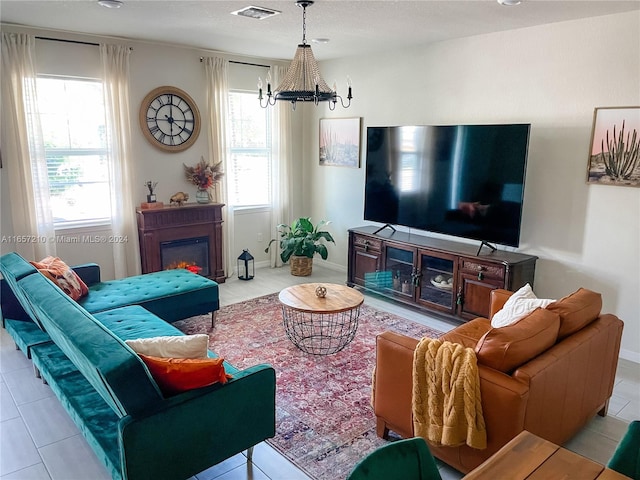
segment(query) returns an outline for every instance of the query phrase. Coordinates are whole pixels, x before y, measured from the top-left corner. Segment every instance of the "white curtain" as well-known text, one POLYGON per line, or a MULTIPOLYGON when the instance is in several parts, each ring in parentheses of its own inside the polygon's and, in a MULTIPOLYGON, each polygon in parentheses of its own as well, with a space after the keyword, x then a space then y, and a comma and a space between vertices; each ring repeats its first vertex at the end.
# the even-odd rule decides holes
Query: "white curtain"
POLYGON ((229 92, 228 79, 229 61, 220 57, 208 57, 203 59, 207 83, 207 114, 209 118, 208 141, 211 158, 207 159, 209 164, 214 164, 221 160, 223 161, 223 169, 224 175, 218 189, 216 200, 226 205, 222 210, 223 226, 223 259, 225 275, 229 278, 233 275, 237 257, 234 251, 234 206, 229 199, 227 183, 228 179, 227 172, 231 171, 229 164, 229 149, 227 139, 228 103, 229 92))
POLYGON ((112 233, 118 241, 112 242, 115 274, 116 279, 137 274, 141 271, 134 202, 132 192, 134 191, 130 142, 131 132, 129 104, 129 60, 131 52, 129 47, 117 45, 107 45, 101 44, 100 49, 103 71, 103 80, 110 156, 109 161, 110 168, 111 214, 112 233))
MULTIPOLYGON (((272 205, 271 226, 272 238, 277 238, 270 248, 270 262, 272 267, 278 267, 282 266, 280 254, 278 228, 278 224, 290 224, 292 220, 292 213, 290 197, 292 189, 292 155, 291 132, 291 105, 287 102, 278 102, 274 112, 273 147, 274 157, 272 163, 272 205)), ((279 85, 288 68, 277 66, 272 68, 274 75, 274 84, 279 85)))
POLYGON ((14 235, 23 237, 26 241, 16 242, 14 250, 29 260, 39 260, 45 256, 56 254, 55 234, 52 215, 49 205, 49 187, 43 137, 39 118, 36 88, 35 49, 35 37, 28 34, 2 33, 2 143, 3 167, 8 169, 9 187, 10 208, 14 235))

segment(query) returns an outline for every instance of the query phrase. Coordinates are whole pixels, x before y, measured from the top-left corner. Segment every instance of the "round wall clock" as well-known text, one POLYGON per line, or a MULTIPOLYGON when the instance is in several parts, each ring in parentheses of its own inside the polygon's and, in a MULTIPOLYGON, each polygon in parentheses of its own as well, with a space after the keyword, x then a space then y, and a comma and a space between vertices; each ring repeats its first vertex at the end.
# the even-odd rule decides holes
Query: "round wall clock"
POLYGON ((163 86, 155 89, 148 93, 142 102, 139 115, 140 125, 145 136, 150 143, 163 151, 172 152, 179 152, 187 149, 194 143, 200 133, 200 113, 193 99, 185 92, 175 87, 163 86))

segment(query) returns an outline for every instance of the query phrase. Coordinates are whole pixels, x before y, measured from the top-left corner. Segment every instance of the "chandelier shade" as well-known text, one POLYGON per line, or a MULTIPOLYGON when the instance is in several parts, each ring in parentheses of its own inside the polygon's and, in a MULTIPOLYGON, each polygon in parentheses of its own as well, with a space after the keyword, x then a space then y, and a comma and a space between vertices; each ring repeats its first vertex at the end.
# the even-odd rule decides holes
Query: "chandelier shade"
POLYGON ((262 78, 257 79, 259 92, 258 97, 261 106, 265 108, 270 105, 274 105, 277 100, 291 102, 294 109, 297 101, 317 103, 327 101, 331 110, 335 109, 336 104, 339 99, 344 109, 349 107, 352 99, 352 90, 350 80, 348 80, 348 91, 347 98, 348 102, 346 105, 336 91, 336 87, 330 88, 321 76, 319 68, 310 45, 306 43, 306 7, 315 3, 310 0, 300 0, 295 4, 303 8, 303 34, 302 43, 298 45, 294 56, 282 81, 276 89, 272 91, 270 74, 266 77, 267 85, 266 100, 263 95, 262 78))
POLYGON ((310 45, 306 44, 301 44, 297 47, 295 55, 281 83, 275 90, 275 94, 279 99, 291 101, 326 101, 331 99, 334 94, 333 90, 326 84, 320 73, 318 65, 310 45))

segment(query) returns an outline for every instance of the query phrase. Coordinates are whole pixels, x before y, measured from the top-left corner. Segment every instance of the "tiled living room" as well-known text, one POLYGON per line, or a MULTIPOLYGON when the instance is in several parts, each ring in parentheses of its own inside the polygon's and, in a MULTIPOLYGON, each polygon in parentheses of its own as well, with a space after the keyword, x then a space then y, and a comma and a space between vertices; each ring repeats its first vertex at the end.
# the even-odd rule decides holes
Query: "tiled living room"
MULTIPOLYGON (((111 478, 49 388, 33 375, 33 367, 21 352, 16 350, 12 339, 2 329, 1 356, 1 412, 2 430, 0 450, 2 454, 2 479, 36 480, 105 479, 111 478)), ((640 373, 635 363, 620 360, 613 394, 607 417, 594 417, 583 430, 564 446, 570 450, 600 463, 606 463, 613 453, 629 422, 640 417, 640 373)), ((252 463, 248 464, 243 454, 239 454, 197 475, 198 480, 262 479, 283 480, 308 479, 307 475, 298 469, 268 444, 264 443, 256 447, 252 463)), ((315 265, 311 278, 291 276, 287 268, 257 270, 255 278, 249 283, 233 278, 221 285, 220 299, 223 306, 276 292, 297 282, 344 283, 344 274, 315 265)), ((416 322, 423 322, 443 332, 452 327, 450 323, 423 315, 415 310, 392 304, 368 294, 365 303, 381 310, 387 310, 416 322)), ((463 478, 462 474, 440 462, 439 469, 443 480, 463 478)))
MULTIPOLYGON (((640 5, 637 0, 553 1, 522 0, 351 2, 273 0, 247 9, 242 1, 102 0, 33 2, 2 0, 2 151, 0 155, 0 215, 3 327, 0 331, 0 479, 144 478, 345 479, 356 464, 397 448, 427 445, 396 441, 416 435, 427 438, 441 478, 526 478, 534 455, 538 475, 567 470, 576 478, 619 478, 607 466, 631 423, 640 419, 640 164, 636 132, 640 129, 640 5), (475 421, 460 418, 461 403, 447 413, 454 440, 440 447, 436 429, 425 427, 416 397, 435 393, 410 374, 420 360, 435 362, 435 348, 441 355, 465 355, 468 381, 477 359, 478 382, 453 391, 473 400, 475 421), (288 256, 285 225, 296 219, 328 220, 311 268, 305 257, 288 256), (302 34, 320 64, 304 94, 281 83, 302 34), (135 349, 166 336, 200 343, 198 355, 155 354, 135 349), (216 379, 185 387, 202 367, 216 379), (88 294, 66 267, 48 256, 61 258, 87 282, 88 294)), ((449 369, 426 366, 427 373, 447 374, 449 369)))

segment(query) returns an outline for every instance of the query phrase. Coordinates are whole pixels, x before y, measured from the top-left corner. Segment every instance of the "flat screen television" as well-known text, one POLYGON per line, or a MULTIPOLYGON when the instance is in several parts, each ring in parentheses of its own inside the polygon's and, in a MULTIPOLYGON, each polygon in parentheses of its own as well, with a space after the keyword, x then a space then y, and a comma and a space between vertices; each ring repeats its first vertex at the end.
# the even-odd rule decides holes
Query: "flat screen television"
POLYGON ((366 175, 364 219, 393 226, 398 225, 449 235, 515 247, 519 245, 530 124, 503 124, 495 125, 421 126, 367 127, 366 175))

